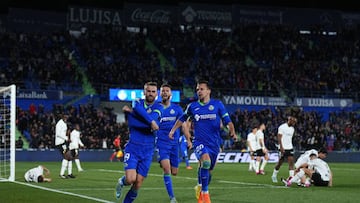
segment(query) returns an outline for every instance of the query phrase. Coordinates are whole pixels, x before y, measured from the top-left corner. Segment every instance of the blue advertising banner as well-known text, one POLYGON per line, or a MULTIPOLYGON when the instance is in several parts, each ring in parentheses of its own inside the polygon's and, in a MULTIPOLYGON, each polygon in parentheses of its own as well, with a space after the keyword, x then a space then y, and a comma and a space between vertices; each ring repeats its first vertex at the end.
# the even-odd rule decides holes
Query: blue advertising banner
POLYGON ((352 99, 339 99, 331 98, 327 99, 321 98, 295 98, 295 100, 294 105, 298 106, 307 107, 339 107, 343 108, 348 107, 352 107, 353 103, 352 99))
POLYGON ((184 3, 180 4, 178 16, 180 24, 189 25, 205 25, 217 27, 232 27, 232 6, 221 5, 199 4, 188 3, 184 3))
POLYGON ((224 104, 231 105, 237 105, 260 106, 289 106, 312 107, 338 107, 343 108, 348 107, 352 107, 353 103, 352 99, 346 99, 326 98, 328 99, 322 98, 295 98, 293 102, 288 102, 285 98, 279 97, 273 97, 239 96, 223 96, 224 104))
POLYGON ((285 99, 286 98, 278 97, 268 97, 244 96, 223 96, 223 98, 224 104, 228 104, 247 105, 253 105, 272 106, 286 106, 288 105, 285 99))
POLYGON ((36 10, 29 9, 15 8, 9 8, 9 11, 7 21, 7 25, 10 29, 17 30, 25 31, 42 32, 50 32, 56 30, 62 30, 66 28, 66 13, 53 12, 36 10))
MULTIPOLYGON (((110 88, 109 91, 109 101, 132 101, 136 99, 137 98, 144 98, 144 96, 143 89, 124 89, 110 88)), ((172 90, 172 97, 171 101, 174 102, 180 102, 180 91, 178 90, 172 90)), ((158 92, 158 96, 159 95, 157 98, 158 101, 161 101, 160 92, 158 92)))
POLYGON ((277 8, 265 7, 248 7, 240 5, 234 5, 232 10, 233 22, 235 24, 241 24, 245 23, 246 24, 250 23, 263 24, 281 24, 282 22, 282 10, 277 8))
POLYGON ((52 100, 62 100, 63 98, 63 91, 58 91, 40 90, 18 90, 16 95, 17 99, 33 99, 52 100))
POLYGON ((342 13, 341 16, 343 23, 343 25, 348 26, 355 26, 360 24, 360 13, 342 13))
POLYGON ((336 28, 343 25, 342 24, 343 22, 341 18, 341 12, 339 11, 332 10, 310 9, 295 9, 287 8, 283 13, 283 23, 286 24, 290 24, 295 25, 303 29, 308 29, 315 25, 321 25, 325 27, 326 28, 336 28))

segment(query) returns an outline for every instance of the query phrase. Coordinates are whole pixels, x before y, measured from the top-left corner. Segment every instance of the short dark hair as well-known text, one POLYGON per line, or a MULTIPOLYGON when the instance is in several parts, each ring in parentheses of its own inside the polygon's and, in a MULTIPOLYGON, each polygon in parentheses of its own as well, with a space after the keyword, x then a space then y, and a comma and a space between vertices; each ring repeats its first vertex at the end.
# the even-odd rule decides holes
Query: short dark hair
POLYGON ((260 122, 256 119, 254 119, 251 123, 251 127, 252 129, 257 128, 260 126, 260 122))
POLYGON ((210 89, 211 89, 209 82, 206 80, 200 80, 196 83, 199 84, 205 84, 209 90, 210 89))
POLYGON ((297 118, 295 116, 292 115, 288 116, 288 118, 289 122, 290 120, 296 122, 297 122, 297 118))
POLYGON ((145 86, 156 86, 157 88, 157 82, 152 81, 148 81, 150 82, 145 83, 145 86))
POLYGON ((165 83, 161 85, 161 88, 166 87, 170 88, 171 89, 172 88, 170 84, 166 83, 165 83))
POLYGON ((328 153, 326 148, 320 148, 318 152, 320 153, 327 154, 328 153))
POLYGON ((39 183, 44 182, 44 178, 41 174, 40 177, 39 175, 37 179, 39 183))
POLYGON ((309 157, 313 156, 317 156, 317 154, 313 153, 312 152, 309 156, 309 157))
POLYGON ((146 82, 144 85, 144 92, 145 90, 148 86, 155 86, 157 88, 158 87, 157 82, 149 81, 151 82, 146 82))

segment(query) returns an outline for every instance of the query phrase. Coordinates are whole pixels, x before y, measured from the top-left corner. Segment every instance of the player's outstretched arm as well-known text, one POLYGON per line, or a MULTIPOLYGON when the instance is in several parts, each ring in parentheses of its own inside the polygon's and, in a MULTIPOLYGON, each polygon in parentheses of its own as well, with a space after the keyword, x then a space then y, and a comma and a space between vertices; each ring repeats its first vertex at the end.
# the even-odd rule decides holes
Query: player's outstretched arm
POLYGON ((230 132, 230 137, 236 142, 237 141, 237 137, 235 131, 234 124, 231 122, 228 123, 229 134, 230 132))
POLYGON ((170 139, 174 139, 174 134, 177 129, 182 126, 183 122, 179 120, 178 119, 172 128, 169 133, 169 137, 170 139))
POLYGON ((191 136, 190 129, 191 125, 191 121, 188 120, 186 121, 182 124, 182 131, 186 138, 187 142, 187 146, 190 150, 192 147, 191 136))
POLYGON ((334 186, 333 185, 333 180, 332 182, 333 178, 333 175, 332 170, 330 173, 331 175, 328 185, 330 187, 334 186))
POLYGON ((45 178, 44 176, 44 180, 43 178, 44 182, 51 182, 53 180, 50 178, 45 178))

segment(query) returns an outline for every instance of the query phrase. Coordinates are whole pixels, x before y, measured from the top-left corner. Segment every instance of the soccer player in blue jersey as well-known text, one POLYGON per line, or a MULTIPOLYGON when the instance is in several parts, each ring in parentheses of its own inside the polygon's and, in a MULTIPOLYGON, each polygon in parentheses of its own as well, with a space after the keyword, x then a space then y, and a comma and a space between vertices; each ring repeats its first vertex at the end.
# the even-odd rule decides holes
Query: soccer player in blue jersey
POLYGON ((221 101, 210 98, 211 90, 207 81, 199 81, 196 88, 198 100, 190 103, 185 112, 177 121, 169 133, 169 138, 174 138, 175 131, 190 117, 194 126, 194 139, 193 144, 195 151, 195 153, 200 163, 200 170, 199 174, 202 187, 198 200, 198 202, 205 203, 209 203, 211 202, 208 189, 208 185, 211 178, 210 173, 213 170, 216 163, 218 154, 220 150, 219 142, 220 138, 220 134, 221 120, 225 126, 228 125, 230 136, 236 141, 237 138, 235 132, 234 126, 230 119, 229 115, 221 101))
POLYGON ((163 110, 161 120, 159 127, 159 130, 157 134, 157 140, 156 144, 158 151, 158 160, 163 170, 163 178, 166 189, 170 199, 170 203, 177 203, 173 190, 171 175, 175 176, 178 172, 179 160, 179 154, 178 141, 180 134, 180 129, 176 130, 174 134, 174 139, 170 139, 168 135, 171 129, 177 120, 182 116, 183 112, 182 108, 178 105, 171 102, 171 95, 172 97, 171 86, 168 84, 163 84, 160 89, 160 94, 162 99, 161 104, 163 106, 163 110))
POLYGON ((180 136, 179 141, 180 158, 180 163, 182 159, 184 160, 186 165, 186 169, 187 169, 191 170, 193 168, 190 165, 189 161, 188 152, 188 142, 185 135, 184 134, 180 136))
POLYGON ((153 82, 149 82, 144 85, 144 91, 145 99, 138 99, 132 102, 132 108, 124 105, 123 110, 127 117, 130 134, 129 141, 125 148, 124 163, 125 175, 119 178, 116 188, 116 198, 119 200, 124 186, 131 186, 122 203, 129 203, 134 201, 142 184, 148 173, 152 160, 155 144, 156 133, 158 129, 163 108, 160 103, 156 102, 157 92, 157 83, 153 82))

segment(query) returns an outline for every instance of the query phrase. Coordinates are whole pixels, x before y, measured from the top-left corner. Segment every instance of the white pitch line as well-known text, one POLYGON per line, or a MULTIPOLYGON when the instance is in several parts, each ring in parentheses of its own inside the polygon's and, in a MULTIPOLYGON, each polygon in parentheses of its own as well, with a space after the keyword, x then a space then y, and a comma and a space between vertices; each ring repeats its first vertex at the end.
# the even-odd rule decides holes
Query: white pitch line
POLYGON ((101 199, 79 194, 68 192, 58 190, 44 187, 27 183, 15 181, 13 182, 15 183, 32 187, 39 189, 40 189, 53 192, 59 193, 67 195, 74 196, 82 198, 96 201, 106 203, 113 203, 110 201, 101 199))
MULTIPOLYGON (((64 188, 64 190, 69 191, 112 191, 115 189, 113 188, 83 188, 79 189, 73 188, 64 188)), ((250 186, 245 187, 239 186, 234 186, 230 187, 226 187, 226 189, 229 189, 229 188, 234 189, 245 189, 243 188, 250 189, 255 189, 264 188, 268 188, 268 187, 250 186)), ((164 187, 145 187, 140 189, 143 191, 143 190, 148 191, 159 191, 159 190, 163 191, 164 189, 164 187)), ((183 191, 194 190, 194 187, 176 187, 176 190, 179 191, 183 191)), ((224 187, 215 186, 210 188, 213 189, 220 190, 225 189, 224 187)), ((281 186, 274 186, 274 188, 287 188, 289 187, 281 186)))
MULTIPOLYGON (((78 194, 49 188, 36 185, 17 181, 13 181, 15 183, 32 187, 44 190, 63 194, 82 198, 100 202, 107 203, 113 203, 113 202, 106 200, 78 194)), ((251 186, 246 188, 250 188, 268 187, 277 188, 287 188, 284 186, 276 186, 268 184, 260 184, 254 183, 240 182, 230 181, 220 180, 216 182, 231 184, 238 185, 246 185, 251 186)), ((125 173, 122 171, 118 170, 98 169, 93 169, 93 170, 105 172, 120 173, 125 173)), ((186 177, 178 176, 172 176, 175 178, 191 180, 197 180, 197 178, 186 177)), ((142 188, 142 190, 162 190, 163 188, 164 187, 159 188, 155 188, 154 187, 150 188, 142 188)), ((150 172, 149 176, 161 177, 164 175, 158 174, 151 174, 150 172)), ((186 187, 186 188, 181 187, 176 189, 182 189, 187 190, 190 188, 186 187)), ((223 187, 211 187, 214 189, 223 189, 223 187)), ((98 190, 113 190, 113 188, 106 189, 102 188, 98 190)), ((243 187, 231 187, 235 189, 238 188, 245 188, 243 187)), ((84 190, 82 189, 73 189, 76 190, 84 190)), ((97 190, 94 188, 90 189, 93 190, 97 190)), ((73 190, 71 189, 65 189, 68 190, 73 190)))
MULTIPOLYGON (((239 182, 231 181, 221 180, 216 181, 220 183, 234 184, 241 185, 258 186, 257 188, 262 187, 279 188, 283 188, 286 186, 280 186, 268 184, 251 183, 245 182, 239 182)), ((96 169, 99 171, 107 172, 120 173, 125 173, 122 171, 111 170, 105 169, 96 169)), ((171 176, 174 178, 184 179, 193 180, 197 180, 197 178, 186 177, 178 176, 171 176)), ((150 173, 147 175, 152 176, 159 177, 163 177, 163 175, 161 174, 152 174, 150 173)))

